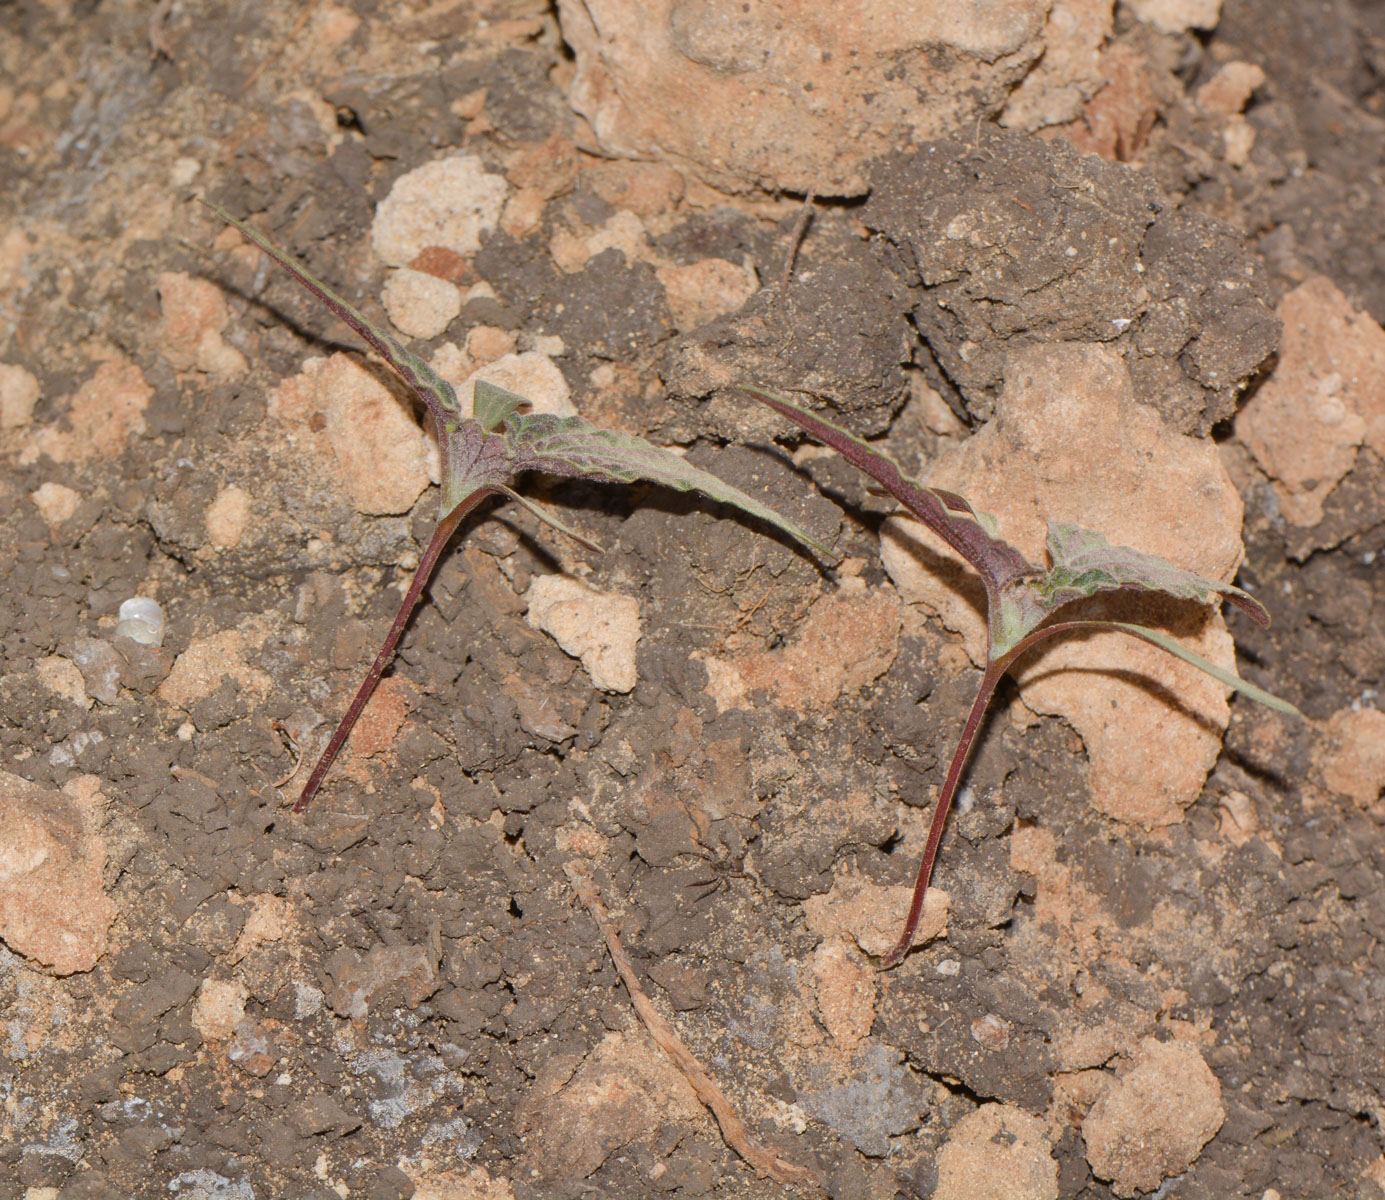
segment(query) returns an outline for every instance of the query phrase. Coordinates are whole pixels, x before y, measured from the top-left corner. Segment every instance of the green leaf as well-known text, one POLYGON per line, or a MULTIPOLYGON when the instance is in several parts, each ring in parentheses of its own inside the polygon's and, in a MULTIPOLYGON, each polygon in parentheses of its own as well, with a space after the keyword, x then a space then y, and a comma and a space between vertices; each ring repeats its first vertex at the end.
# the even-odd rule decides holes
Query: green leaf
POLYGON ((1121 630, 1158 646, 1250 698, 1276 711, 1290 715, 1301 716, 1300 711, 1290 703, 1248 682, 1189 649, 1173 637, 1137 624, 1116 621, 1096 620, 1064 622, 1065 628, 1077 627, 1110 628, 1121 630))
POLYGON ((535 470, 559 476, 588 478, 606 482, 648 481, 682 491, 697 491, 713 500, 733 506, 776 527, 835 562, 840 556, 774 510, 712 474, 687 463, 683 458, 637 437, 598 428, 579 417, 512 413, 505 422, 514 456, 514 470, 535 470))
POLYGON ((474 387, 474 416, 488 434, 499 430, 508 417, 530 401, 517 394, 488 381, 476 380, 474 387))
POLYGON ((364 315, 312 275, 300 264, 255 230, 210 201, 202 200, 204 204, 237 229, 321 301, 379 354, 425 403, 442 427, 455 422, 458 414, 458 403, 453 387, 434 372, 426 362, 408 350, 387 332, 371 323, 364 315))
POLYGON ((1153 591, 1179 598, 1206 600, 1211 593, 1223 595, 1263 625, 1269 624, 1269 615, 1260 603, 1236 586, 1199 576, 1162 558, 1127 547, 1112 545, 1103 535, 1071 524, 1049 521, 1047 544, 1052 565, 1045 577, 1031 584, 1048 613, 1065 604, 1104 591, 1131 589, 1153 591))

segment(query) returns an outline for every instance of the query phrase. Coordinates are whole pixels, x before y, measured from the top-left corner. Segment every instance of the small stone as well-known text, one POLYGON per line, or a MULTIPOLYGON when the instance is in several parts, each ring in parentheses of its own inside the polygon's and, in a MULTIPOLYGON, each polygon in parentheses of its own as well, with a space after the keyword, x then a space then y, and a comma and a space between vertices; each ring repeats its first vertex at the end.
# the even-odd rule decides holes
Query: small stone
POLYGON ((671 266, 658 269, 657 275, 665 290, 667 301, 677 329, 681 332, 690 332, 723 315, 737 311, 760 287, 754 270, 719 258, 708 258, 686 266, 671 266))
POLYGON ((632 597, 616 593, 603 593, 567 575, 536 576, 527 592, 527 623, 550 634, 567 653, 580 659, 594 686, 603 691, 622 693, 632 691, 637 682, 636 645, 642 634, 638 602, 632 597))
POLYGON ((234 965, 264 944, 276 942, 288 935, 296 927, 292 905, 287 899, 267 893, 250 896, 251 912, 240 932, 228 960, 234 965))
POLYGON ((1271 478, 1283 517, 1296 526, 1311 527, 1323 520, 1323 502, 1354 466, 1362 442, 1385 458, 1385 332, 1369 314, 1358 311, 1328 278, 1316 275, 1285 295, 1276 310, 1284 325, 1277 366, 1271 376, 1248 398, 1235 420, 1235 434, 1271 478))
POLYGON ((273 685, 268 673, 246 662, 246 645, 244 636, 239 630, 229 630, 194 640, 176 660, 168 676, 160 686, 157 693, 162 700, 186 711, 218 689, 224 678, 232 678, 241 690, 250 693, 256 703, 262 701, 273 685))
POLYGON ((404 267, 428 247, 441 247, 462 256, 474 255, 480 248, 480 235, 494 228, 500 217, 509 188, 502 176, 487 173, 479 157, 464 154, 451 156, 414 169, 396 180, 385 200, 378 205, 372 228, 372 246, 387 265, 404 267))
POLYGON ((938 1155, 938 1181, 933 1200, 1058 1200, 1058 1166, 1042 1121, 1014 1106, 988 1102, 956 1123, 938 1155))
POLYGON ((183 272, 163 272, 157 282, 162 312, 159 334, 165 356, 174 368, 181 371, 196 370, 222 382, 239 377, 249 368, 244 355, 224 340, 222 333, 231 318, 222 292, 207 280, 195 278, 183 272))
POLYGON ((87 710, 92 706, 87 694, 82 673, 72 661, 59 655, 50 655, 38 661, 36 669, 40 681, 48 690, 87 710))
POLYGON ((80 387, 67 406, 66 421, 39 429, 34 439, 34 449, 49 456, 55 463, 84 462, 96 458, 114 458, 124 452, 128 439, 146 432, 144 413, 153 394, 137 364, 118 354, 113 354, 101 362, 92 376, 80 387))
POLYGON ((500 227, 505 233, 514 238, 521 239, 538 229, 541 223, 546 201, 542 193, 534 188, 521 188, 510 197, 501 216, 500 227))
POLYGON ((462 294, 455 284, 431 274, 404 267, 393 272, 386 281, 381 298, 382 304, 395 327, 408 337, 426 340, 440 335, 461 314, 462 294))
POLYGON ((41 516, 50 529, 55 529, 71 518, 76 512, 81 500, 80 494, 67 486, 50 481, 42 484, 29 496, 38 509, 41 516))
POLYGON ((251 516, 250 498, 248 492, 236 485, 230 485, 220 491, 205 513, 204 520, 209 540, 216 549, 231 549, 239 544, 249 523, 251 516))
POLYGON ((40 396, 40 387, 37 379, 26 369, 18 365, 0 363, 0 429, 13 429, 23 427, 31 421, 34 409, 40 396))
POLYGON ((550 253, 561 270, 568 274, 579 271, 595 256, 609 249, 618 249, 629 264, 647 260, 652 256, 646 229, 641 219, 634 213, 618 210, 599 228, 585 237, 561 229, 550 242, 550 253))
POLYGON ((237 1025, 227 1049, 227 1059, 254 1077, 262 1078, 272 1069, 278 1057, 278 1049, 265 1026, 249 1018, 244 1018, 237 1025))
POLYGON ((987 1013, 971 1021, 970 1031, 972 1039, 988 1051, 998 1052, 1005 1050, 1009 1046, 1011 1028, 1009 1022, 993 1013, 987 1013))
POLYGON ((824 941, 813 954, 812 965, 816 998, 823 1023, 838 1049, 849 1053, 868 1036, 874 1021, 877 993, 875 970, 852 953, 843 939, 833 938, 824 941))
POLYGON ((1255 89, 1263 85, 1266 79, 1265 71, 1256 64, 1239 61, 1231 61, 1222 65, 1212 77, 1198 89, 1196 97, 1198 104, 1205 109, 1227 117, 1242 112, 1255 89))
POLYGON ((1194 1046, 1183 1042, 1161 1042, 1151 1037, 1143 1040, 1128 1072, 1113 1081, 1099 1097, 1081 1125, 1088 1161, 1096 1177, 1111 1181, 1112 1190, 1122 1198, 1156 1190, 1166 1178, 1184 1173, 1219 1129, 1225 1117, 1220 1084, 1194 1046))
POLYGON ((44 789, 17 776, 0 771, 0 938, 15 952, 61 975, 90 970, 106 950, 108 932, 117 910, 102 888, 106 858, 105 842, 92 831, 99 792, 93 793, 93 802, 84 806, 69 795, 44 789))
POLYGON ((1209 30, 1215 28, 1219 21, 1222 0, 1129 0, 1131 9, 1138 20, 1153 25, 1163 33, 1172 34, 1184 33, 1190 29, 1209 30))
POLYGON ((1319 753, 1318 762, 1324 781, 1332 792, 1349 798, 1363 809, 1374 814, 1385 814, 1382 792, 1385 788, 1385 713, 1375 709, 1364 708, 1359 710, 1345 709, 1334 714, 1322 727, 1326 745, 1319 753))
MULTIPOLYGON (((809 929, 822 937, 849 935, 868 956, 882 957, 891 951, 899 939, 913 892, 911 885, 881 886, 859 875, 844 873, 836 878, 830 891, 804 900, 803 905, 809 929)), ((923 910, 913 944, 917 947, 946 934, 950 902, 949 893, 931 886, 926 894, 923 910)))
POLYGON ((489 364, 513 353, 516 348, 516 338, 509 331, 486 325, 477 325, 469 331, 466 341, 466 352, 479 367, 489 364))
POLYGON ((191 1017, 192 1023, 206 1040, 214 1042, 225 1041, 232 1037, 245 1015, 245 1004, 249 994, 247 988, 238 981, 209 979, 202 980, 191 1017))
POLYGON ((351 497, 356 510, 366 515, 391 515, 407 512, 429 484, 428 460, 433 443, 382 381, 351 356, 340 352, 327 359, 313 358, 304 363, 302 371, 276 388, 269 397, 269 414, 292 425, 300 439, 323 448, 334 474, 351 497))
POLYGON ((350 1018, 366 1017, 377 997, 387 993, 391 998, 413 1010, 438 988, 438 979, 433 961, 423 947, 407 945, 376 946, 361 961, 352 952, 336 953, 329 959, 328 970, 335 985, 326 998, 337 1015, 350 1018))

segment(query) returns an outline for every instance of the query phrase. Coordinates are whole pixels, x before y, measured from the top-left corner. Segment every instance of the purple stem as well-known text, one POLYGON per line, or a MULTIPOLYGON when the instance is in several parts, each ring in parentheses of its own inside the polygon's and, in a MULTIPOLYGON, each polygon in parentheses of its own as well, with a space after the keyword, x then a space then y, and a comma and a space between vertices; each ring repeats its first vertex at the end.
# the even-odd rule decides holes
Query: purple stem
POLYGON ((988 665, 955 751, 930 827, 928 838, 917 876, 904 930, 897 944, 884 961, 883 968, 888 969, 898 964, 910 949, 920 920, 938 849, 951 805, 982 720, 992 695, 1008 664, 1008 660, 988 665))
POLYGON ((372 665, 317 763, 292 811, 296 814, 302 813, 311 802, 393 656, 397 645, 443 551, 462 519, 495 489, 481 488, 472 492, 438 522, 392 625, 372 665))
POLYGON ((921 916, 946 820, 989 702, 1000 680, 1019 656, 1038 643, 1058 633, 1090 628, 1093 622, 1057 622, 1029 634, 1000 659, 988 664, 954 754, 932 821, 922 860, 918 872, 904 930, 897 944, 883 962, 882 969, 890 969, 899 963, 910 950, 921 916))

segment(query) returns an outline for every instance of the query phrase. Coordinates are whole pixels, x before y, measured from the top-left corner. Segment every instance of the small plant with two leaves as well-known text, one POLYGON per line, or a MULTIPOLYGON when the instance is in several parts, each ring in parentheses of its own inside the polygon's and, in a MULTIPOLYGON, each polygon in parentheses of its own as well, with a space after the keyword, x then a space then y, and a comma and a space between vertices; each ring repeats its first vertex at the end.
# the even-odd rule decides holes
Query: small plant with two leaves
POLYGON ((1048 570, 1038 567, 998 536, 995 520, 953 492, 925 486, 905 477, 894 462, 851 433, 805 409, 780 394, 755 385, 737 389, 786 417, 871 477, 976 570, 986 589, 988 636, 987 663, 975 698, 955 749, 930 826, 903 933, 882 964, 892 968, 907 954, 917 929, 945 823, 985 713, 1000 681, 1022 655, 1053 636, 1115 629, 1147 641, 1192 664, 1237 691, 1278 711, 1298 715, 1298 709, 1196 654, 1165 633, 1142 625, 1114 620, 1075 619, 1050 621, 1064 607, 1102 592, 1134 590, 1205 601, 1214 596, 1224 597, 1264 626, 1270 621, 1264 606, 1238 587, 1196 575, 1158 556, 1110 544, 1102 534, 1050 519, 1047 534, 1048 570))
POLYGON ((838 557, 800 528, 739 489, 640 438, 602 429, 580 418, 521 412, 525 398, 485 381, 476 382, 472 417, 463 415, 454 388, 419 358, 253 229, 210 202, 208 206, 267 254, 361 337, 400 377, 427 408, 440 449, 443 474, 440 517, 382 646, 292 809, 299 814, 309 806, 388 664, 442 552, 464 518, 489 496, 502 495, 518 502, 544 522, 591 549, 600 548, 512 488, 520 474, 530 471, 607 483, 653 482, 676 490, 695 491, 770 524, 834 561, 838 557))

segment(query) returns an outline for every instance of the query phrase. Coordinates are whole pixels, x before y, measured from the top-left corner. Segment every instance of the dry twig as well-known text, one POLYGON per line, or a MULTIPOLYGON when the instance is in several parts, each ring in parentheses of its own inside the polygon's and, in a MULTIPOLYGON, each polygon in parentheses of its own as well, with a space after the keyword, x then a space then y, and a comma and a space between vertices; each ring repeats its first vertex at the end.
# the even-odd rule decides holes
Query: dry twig
POLYGON ((725 1142, 751 1166, 759 1176, 790 1184, 806 1184, 821 1188, 824 1182, 817 1171, 789 1162, 751 1136, 729 1100, 689 1051, 667 1020, 658 1012, 638 981, 632 963, 619 940, 609 913, 590 874, 584 865, 569 861, 564 868, 576 894, 590 912, 603 935, 618 972, 628 991, 635 1009, 657 1043, 667 1053, 687 1079, 700 1100, 712 1113, 719 1125, 725 1142))

